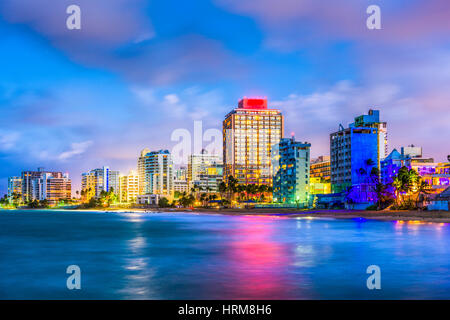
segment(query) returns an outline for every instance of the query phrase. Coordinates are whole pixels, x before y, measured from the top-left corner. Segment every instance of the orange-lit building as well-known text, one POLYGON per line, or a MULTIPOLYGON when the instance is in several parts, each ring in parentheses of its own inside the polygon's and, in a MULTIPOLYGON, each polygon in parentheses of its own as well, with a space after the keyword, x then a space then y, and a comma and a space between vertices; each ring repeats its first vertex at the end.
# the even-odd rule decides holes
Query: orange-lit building
POLYGON ((235 177, 240 184, 261 184, 272 185, 271 149, 273 145, 279 143, 284 134, 284 120, 281 111, 276 109, 269 109, 267 105, 267 99, 251 98, 243 98, 238 102, 238 107, 226 115, 223 125, 223 147, 224 179, 231 175, 235 177))

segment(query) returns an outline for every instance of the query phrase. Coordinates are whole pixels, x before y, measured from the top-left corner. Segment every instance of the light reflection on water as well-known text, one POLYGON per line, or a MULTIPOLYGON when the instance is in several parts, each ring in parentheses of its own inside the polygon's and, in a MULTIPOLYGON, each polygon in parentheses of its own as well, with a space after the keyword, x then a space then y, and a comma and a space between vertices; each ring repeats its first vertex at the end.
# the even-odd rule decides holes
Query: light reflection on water
POLYGON ((250 299, 363 299, 450 298, 450 229, 448 224, 407 221, 382 222, 363 219, 323 219, 303 217, 293 219, 282 216, 231 216, 172 213, 149 214, 141 213, 114 213, 34 211, 8 213, 0 211, 0 298, 18 299, 250 299), (82 291, 70 291, 66 289, 66 267, 72 264, 79 265, 82 271, 82 291), (372 292, 366 288, 366 267, 373 264, 379 265, 382 273, 382 290, 372 292))

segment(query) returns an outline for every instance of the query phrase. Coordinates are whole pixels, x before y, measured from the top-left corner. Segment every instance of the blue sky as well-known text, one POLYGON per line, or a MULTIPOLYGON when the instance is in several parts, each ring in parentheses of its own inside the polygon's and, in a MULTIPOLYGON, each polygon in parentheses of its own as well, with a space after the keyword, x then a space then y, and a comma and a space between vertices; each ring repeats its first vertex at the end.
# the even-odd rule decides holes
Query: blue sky
POLYGON ((4 0, 0 5, 0 161, 0 194, 5 193, 7 177, 38 166, 70 173, 78 190, 81 172, 104 165, 125 172, 136 167, 137 154, 143 147, 172 149, 171 134, 177 128, 192 128, 193 120, 202 120, 204 128, 220 128, 223 116, 234 107, 241 96, 267 96, 270 106, 281 109, 285 115, 286 135, 294 131, 297 139, 311 141, 313 156, 329 153, 328 134, 372 107, 380 109, 383 120, 388 122, 390 149, 408 144, 423 145, 425 155, 443 162, 449 152, 450 120, 449 112, 450 48, 449 2, 442 0, 419 1, 307 0, 260 0, 257 5, 252 0, 199 0, 195 1, 95 0, 4 0), (66 7, 71 4, 79 4, 82 14, 82 30, 66 29, 66 7), (367 30, 366 25, 366 9, 372 3, 381 7, 382 30, 367 30))

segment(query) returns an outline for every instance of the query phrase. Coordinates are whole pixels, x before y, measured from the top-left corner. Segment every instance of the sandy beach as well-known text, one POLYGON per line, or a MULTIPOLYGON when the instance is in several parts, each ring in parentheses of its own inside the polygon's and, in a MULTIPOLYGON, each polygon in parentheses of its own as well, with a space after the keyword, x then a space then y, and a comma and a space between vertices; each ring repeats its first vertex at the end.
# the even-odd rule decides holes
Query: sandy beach
MULTIPOLYGON (((135 212, 146 212, 150 213, 155 212, 188 212, 200 214, 215 214, 235 216, 251 215, 258 216, 276 216, 290 218, 306 217, 346 219, 360 218, 390 221, 430 222, 437 223, 450 223, 450 212, 446 211, 376 211, 354 210, 338 210, 316 209, 269 208, 265 209, 225 209, 201 208, 188 209, 184 208, 95 208, 91 209, 65 209, 72 210, 89 212, 95 211, 132 213, 135 212)), ((44 210, 42 209, 20 209, 23 210, 44 210)), ((13 210, 4 210, 0 209, 2 211, 15 211, 13 210)), ((51 211, 56 209, 44 209, 51 211)))

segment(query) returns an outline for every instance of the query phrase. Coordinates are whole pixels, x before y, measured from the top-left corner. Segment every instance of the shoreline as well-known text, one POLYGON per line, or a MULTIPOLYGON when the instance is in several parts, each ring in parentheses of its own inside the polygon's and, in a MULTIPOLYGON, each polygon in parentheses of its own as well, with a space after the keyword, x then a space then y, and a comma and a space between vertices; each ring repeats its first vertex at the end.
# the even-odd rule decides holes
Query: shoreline
POLYGON ((245 209, 213 209, 197 208, 193 209, 183 208, 113 208, 71 209, 0 209, 0 211, 9 211, 22 210, 31 211, 38 210, 51 211, 56 210, 89 212, 132 213, 154 213, 161 212, 174 213, 178 212, 202 214, 214 214, 234 216, 270 216, 292 218, 323 218, 346 219, 364 218, 364 219, 384 221, 401 221, 419 223, 450 223, 450 212, 446 211, 378 211, 350 210, 338 209, 340 210, 318 209, 315 210, 311 209, 273 208, 245 209))

